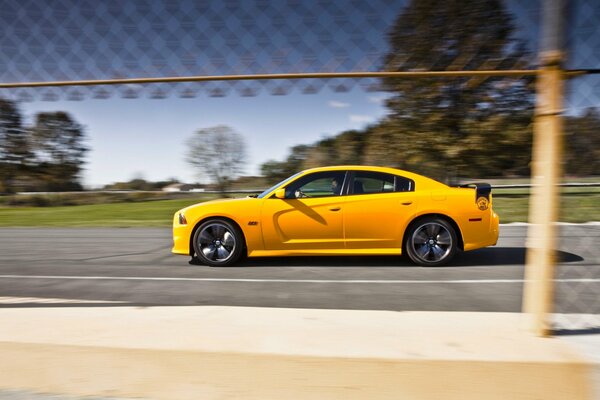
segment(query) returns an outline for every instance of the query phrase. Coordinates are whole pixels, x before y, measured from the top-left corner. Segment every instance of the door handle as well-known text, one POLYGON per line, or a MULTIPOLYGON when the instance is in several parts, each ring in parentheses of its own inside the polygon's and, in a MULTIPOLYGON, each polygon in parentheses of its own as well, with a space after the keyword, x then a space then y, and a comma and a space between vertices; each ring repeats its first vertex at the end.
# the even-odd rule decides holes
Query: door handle
POLYGON ((339 207, 332 207, 328 209, 331 211, 337 211, 341 210, 341 207, 337 206, 339 207))
POLYGON ((411 205, 412 203, 412 201, 407 201, 409 202, 403 202, 400 204, 407 206, 407 205, 411 205))

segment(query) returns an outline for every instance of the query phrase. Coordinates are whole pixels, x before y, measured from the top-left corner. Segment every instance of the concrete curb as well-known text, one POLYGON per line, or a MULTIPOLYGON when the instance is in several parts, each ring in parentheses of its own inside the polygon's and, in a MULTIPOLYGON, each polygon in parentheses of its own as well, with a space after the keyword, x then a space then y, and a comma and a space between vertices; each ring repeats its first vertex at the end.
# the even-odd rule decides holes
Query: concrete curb
POLYGON ((0 309, 0 379, 0 390, 21 390, 79 396, 138 397, 160 399, 392 399, 538 399, 592 399, 592 361, 565 340, 536 338, 525 331, 526 315, 504 313, 451 313, 321 310, 221 307, 91 308, 0 309))

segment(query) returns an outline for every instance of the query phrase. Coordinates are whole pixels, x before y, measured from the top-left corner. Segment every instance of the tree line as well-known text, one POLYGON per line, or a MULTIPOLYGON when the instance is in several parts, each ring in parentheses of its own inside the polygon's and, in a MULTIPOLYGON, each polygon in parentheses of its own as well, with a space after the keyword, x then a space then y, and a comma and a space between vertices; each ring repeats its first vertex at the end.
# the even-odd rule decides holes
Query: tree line
POLYGON ((16 191, 67 191, 82 190, 80 176, 85 155, 88 149, 84 142, 85 134, 83 126, 66 112, 43 112, 35 115, 32 124, 28 125, 23 122, 23 118, 18 108, 14 102, 0 98, 0 193, 12 193, 16 191))
MULTIPOLYGON (((530 172, 533 119, 535 99, 534 81, 531 77, 463 77, 453 78, 384 79, 382 83, 389 96, 385 104, 388 110, 387 117, 364 129, 347 131, 311 144, 292 147, 284 161, 269 160, 261 166, 262 173, 271 181, 276 181, 304 168, 338 164, 364 164, 396 167, 424 174, 441 180, 452 181, 458 177, 493 177, 528 176, 530 172)), ((388 34, 389 52, 383 61, 382 71, 424 71, 506 69, 524 69, 532 67, 533 59, 523 40, 516 37, 512 17, 501 0, 463 0, 440 2, 436 0, 413 0, 405 7, 388 34)), ((565 173, 578 175, 600 174, 600 118, 597 110, 590 109, 581 116, 566 117, 566 139, 565 173)))
MULTIPOLYGON (((460 178, 500 178, 529 176, 531 156, 531 126, 526 132, 516 130, 500 132, 488 131, 485 136, 474 138, 462 149, 466 154, 461 155, 461 159, 450 160, 438 159, 436 153, 425 144, 421 145, 410 141, 411 135, 403 135, 407 140, 400 143, 393 143, 395 135, 401 136, 398 132, 393 130, 393 120, 388 119, 361 130, 349 130, 332 137, 323 139, 311 144, 292 147, 284 161, 269 160, 261 165, 261 173, 269 183, 275 183, 303 169, 329 165, 375 165, 396 167, 424 174, 451 183, 460 178)), ((582 115, 564 117, 564 141, 563 170, 565 175, 574 176, 585 176, 600 175, 600 111, 595 108, 588 108, 582 115)))

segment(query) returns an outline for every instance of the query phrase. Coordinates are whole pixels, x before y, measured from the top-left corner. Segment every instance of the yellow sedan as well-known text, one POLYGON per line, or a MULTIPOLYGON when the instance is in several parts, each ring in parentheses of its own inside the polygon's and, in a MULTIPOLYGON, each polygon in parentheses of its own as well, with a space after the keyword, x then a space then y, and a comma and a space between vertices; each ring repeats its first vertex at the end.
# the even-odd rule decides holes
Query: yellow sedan
POLYGON ((192 205, 175 213, 173 223, 174 253, 192 256, 209 266, 228 266, 234 264, 243 255, 250 257, 316 255, 407 255, 415 263, 424 266, 438 266, 448 263, 458 250, 468 251, 496 244, 499 232, 499 217, 492 209, 491 185, 485 183, 451 187, 421 175, 391 168, 358 166, 337 166, 311 169, 300 172, 277 184, 255 197, 211 201, 192 205))

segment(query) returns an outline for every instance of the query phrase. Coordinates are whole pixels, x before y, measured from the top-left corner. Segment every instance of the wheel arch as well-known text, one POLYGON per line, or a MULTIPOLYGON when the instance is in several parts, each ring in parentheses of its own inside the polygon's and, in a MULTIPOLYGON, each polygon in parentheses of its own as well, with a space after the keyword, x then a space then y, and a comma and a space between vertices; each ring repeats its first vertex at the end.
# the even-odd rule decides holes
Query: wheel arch
POLYGON ((464 250, 464 243, 462 233, 459 226, 454 219, 447 215, 439 213, 425 213, 427 214, 422 214, 415 217, 407 224, 406 228, 403 233, 402 242, 402 254, 406 254, 406 240, 405 236, 408 231, 412 228, 412 226, 427 218, 439 218, 444 220, 452 226, 456 233, 458 241, 458 247, 460 250, 464 250))
POLYGON ((194 237, 196 232, 201 225, 205 222, 212 220, 224 220, 230 223, 238 228, 242 235, 243 243, 243 248, 244 254, 248 253, 247 252, 246 238, 244 231, 241 227, 240 224, 231 218, 224 216, 212 215, 214 216, 209 216, 201 219, 197 221, 192 230, 190 235, 189 244, 189 254, 193 257, 195 256, 194 245, 193 247, 194 237))

